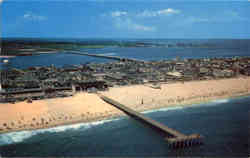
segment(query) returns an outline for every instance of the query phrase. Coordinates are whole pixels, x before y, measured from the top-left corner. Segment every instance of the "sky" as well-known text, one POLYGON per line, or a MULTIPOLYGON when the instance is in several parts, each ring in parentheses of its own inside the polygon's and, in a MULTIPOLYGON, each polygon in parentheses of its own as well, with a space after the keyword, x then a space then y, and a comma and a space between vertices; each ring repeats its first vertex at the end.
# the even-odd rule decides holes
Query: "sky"
POLYGON ((1 14, 1 31, 2 37, 26 37, 49 38, 167 38, 192 39, 199 38, 250 38, 250 0, 158 0, 69 0, 0 0, 1 14))

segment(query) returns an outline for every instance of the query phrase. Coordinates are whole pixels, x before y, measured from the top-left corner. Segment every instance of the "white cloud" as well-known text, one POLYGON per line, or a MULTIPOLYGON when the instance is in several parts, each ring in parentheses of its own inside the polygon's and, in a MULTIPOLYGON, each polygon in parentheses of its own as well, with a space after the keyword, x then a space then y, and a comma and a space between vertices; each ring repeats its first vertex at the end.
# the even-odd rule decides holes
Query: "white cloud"
POLYGON ((249 21, 249 19, 245 17, 242 17, 238 12, 232 11, 227 11, 229 12, 225 12, 225 16, 228 18, 225 18, 225 20, 230 21, 249 21))
POLYGON ((165 9, 156 11, 150 11, 146 10, 141 13, 138 14, 138 16, 145 17, 151 17, 162 16, 166 16, 170 15, 177 14, 181 13, 181 11, 176 9, 168 8, 169 9, 165 9))
POLYGON ((131 23, 133 22, 129 23, 128 24, 128 28, 132 30, 143 31, 154 31, 157 29, 155 27, 142 25, 141 24, 131 23))
POLYGON ((34 13, 25 13, 23 16, 24 19, 36 21, 40 21, 47 20, 47 17, 33 14, 34 13))
POLYGON ((132 23, 131 28, 135 30, 148 31, 154 31, 157 29, 154 27, 146 26, 137 24, 133 24, 132 23))
POLYGON ((135 31, 145 31, 149 32, 156 31, 156 28, 152 26, 147 26, 133 22, 131 19, 127 18, 125 19, 117 18, 115 21, 115 27, 119 29, 125 29, 135 31))
POLYGON ((187 17, 183 20, 178 23, 184 24, 183 23, 187 24, 204 23, 220 23, 237 22, 241 22, 250 21, 250 19, 246 17, 241 16, 238 12, 232 11, 225 11, 227 12, 223 12, 216 16, 216 15, 208 17, 201 17, 193 16, 187 17))
POLYGON ((111 16, 114 17, 118 17, 127 15, 127 12, 123 11, 114 11, 116 12, 111 12, 111 16))
POLYGON ((0 5, 3 1, 4 0, 0 0, 0 5))
POLYGON ((191 23, 201 23, 204 22, 202 23, 209 22, 212 20, 207 18, 191 17, 188 17, 187 20, 188 21, 191 23))
POLYGON ((124 11, 114 11, 109 14, 102 14, 102 16, 110 16, 114 18, 115 17, 129 16, 130 17, 134 16, 141 17, 152 17, 163 16, 167 16, 175 14, 177 14, 181 13, 181 11, 177 9, 169 8, 166 9, 154 11, 145 10, 145 11, 137 13, 131 13, 129 14, 128 12, 124 11))
POLYGON ((180 12, 180 10, 177 10, 170 8, 166 9, 157 11, 159 15, 163 15, 172 14, 179 14, 180 12))
POLYGON ((135 18, 134 14, 129 14, 128 12, 124 11, 114 11, 108 14, 103 14, 100 16, 108 16, 112 18, 113 23, 117 30, 118 29, 124 29, 134 31, 155 31, 156 29, 156 28, 152 26, 148 26, 141 24, 136 23, 134 18, 135 18))

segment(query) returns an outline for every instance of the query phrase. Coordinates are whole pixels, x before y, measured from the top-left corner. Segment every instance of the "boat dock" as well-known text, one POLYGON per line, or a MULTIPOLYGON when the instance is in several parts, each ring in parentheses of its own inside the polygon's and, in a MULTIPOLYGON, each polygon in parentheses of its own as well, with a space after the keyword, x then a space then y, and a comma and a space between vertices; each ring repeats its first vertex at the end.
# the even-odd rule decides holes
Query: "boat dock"
POLYGON ((124 105, 123 105, 116 101, 103 95, 99 94, 99 97, 106 102, 112 105, 121 110, 130 116, 148 125, 154 129, 156 129, 156 130, 164 133, 165 139, 168 144, 170 148, 181 148, 188 147, 196 145, 201 145, 202 143, 202 136, 198 134, 193 134, 188 136, 183 134, 160 123, 150 118, 145 116, 142 114, 131 109, 124 105))

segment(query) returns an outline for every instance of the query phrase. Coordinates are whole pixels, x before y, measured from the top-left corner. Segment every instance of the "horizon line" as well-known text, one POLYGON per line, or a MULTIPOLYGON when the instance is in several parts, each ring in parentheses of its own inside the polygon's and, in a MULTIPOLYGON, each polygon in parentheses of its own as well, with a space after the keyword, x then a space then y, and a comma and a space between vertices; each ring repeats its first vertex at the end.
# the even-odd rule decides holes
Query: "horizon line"
POLYGON ((249 38, 224 38, 226 37, 214 38, 185 38, 181 37, 183 38, 166 38, 158 37, 160 38, 147 37, 143 38, 141 37, 135 38, 137 37, 17 37, 11 36, 13 37, 0 37, 0 40, 9 39, 139 39, 137 40, 142 39, 161 39, 168 40, 177 39, 194 40, 205 40, 209 39, 213 40, 214 39, 218 40, 219 39, 224 40, 228 40, 233 39, 237 40, 239 39, 239 40, 243 39, 247 40, 249 39, 250 41, 250 36, 249 38))

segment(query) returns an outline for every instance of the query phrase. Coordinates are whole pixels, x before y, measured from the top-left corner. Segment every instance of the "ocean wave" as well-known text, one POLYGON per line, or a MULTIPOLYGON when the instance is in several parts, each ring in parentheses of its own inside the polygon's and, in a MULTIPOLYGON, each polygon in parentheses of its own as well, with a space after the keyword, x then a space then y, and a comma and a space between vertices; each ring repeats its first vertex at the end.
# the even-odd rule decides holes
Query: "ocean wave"
POLYGON ((169 107, 163 108, 152 110, 150 110, 142 112, 142 113, 147 114, 147 113, 160 112, 175 110, 179 110, 192 107, 208 106, 214 106, 220 104, 222 104, 230 102, 230 99, 218 99, 220 100, 215 100, 205 103, 193 104, 189 106, 179 106, 169 107))
POLYGON ((208 106, 217 106, 221 104, 227 103, 231 101, 231 99, 219 99, 217 100, 213 100, 208 102, 196 104, 191 105, 191 107, 195 107, 208 106))
POLYGON ((216 104, 220 104, 227 103, 231 100, 229 99, 218 99, 220 100, 215 100, 210 103, 216 104))
POLYGON ((104 53, 102 54, 97 54, 99 55, 112 56, 118 55, 115 53, 104 53))
POLYGON ((55 133, 62 132, 69 130, 76 130, 80 129, 84 130, 89 129, 93 127, 105 124, 105 123, 117 121, 122 119, 123 118, 119 118, 115 119, 110 119, 99 121, 88 123, 79 123, 77 124, 60 126, 46 129, 42 129, 26 131, 12 132, 10 133, 0 134, 0 146, 3 145, 13 144, 21 142, 33 136, 47 132, 55 133))
POLYGON ((160 108, 161 109, 150 110, 142 112, 143 113, 145 114, 155 112, 161 112, 175 110, 180 110, 184 108, 185 107, 180 106, 176 106, 174 107, 160 108))

